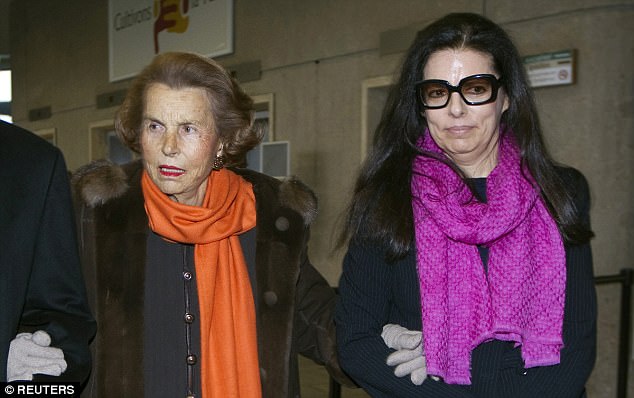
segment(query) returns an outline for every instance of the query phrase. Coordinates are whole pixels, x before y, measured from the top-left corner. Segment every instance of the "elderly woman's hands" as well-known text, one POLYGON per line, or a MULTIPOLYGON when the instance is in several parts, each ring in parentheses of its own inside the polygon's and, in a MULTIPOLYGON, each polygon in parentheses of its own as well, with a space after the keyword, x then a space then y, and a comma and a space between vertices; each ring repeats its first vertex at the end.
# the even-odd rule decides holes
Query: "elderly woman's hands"
POLYGON ((413 331, 396 324, 386 324, 383 328, 381 336, 388 347, 397 350, 388 356, 386 362, 388 366, 396 366, 394 373, 397 377, 402 377, 410 374, 411 381, 416 385, 421 385, 427 376, 426 362, 423 354, 422 331, 413 331))
POLYGON ((19 333, 10 344, 7 362, 7 381, 22 380, 33 380, 33 374, 42 374, 56 376, 60 375, 67 369, 67 364, 64 358, 64 354, 62 350, 54 347, 50 347, 51 339, 47 332, 40 330, 32 333, 19 333))

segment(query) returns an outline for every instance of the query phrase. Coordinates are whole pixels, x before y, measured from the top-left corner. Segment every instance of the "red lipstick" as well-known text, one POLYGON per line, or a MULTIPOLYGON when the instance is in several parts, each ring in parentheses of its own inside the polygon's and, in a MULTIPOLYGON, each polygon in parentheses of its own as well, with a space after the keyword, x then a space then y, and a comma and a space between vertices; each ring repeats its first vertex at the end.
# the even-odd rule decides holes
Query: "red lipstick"
POLYGON ((159 167, 159 171, 161 175, 168 177, 177 177, 185 173, 185 170, 181 169, 177 167, 166 165, 160 165, 159 167))

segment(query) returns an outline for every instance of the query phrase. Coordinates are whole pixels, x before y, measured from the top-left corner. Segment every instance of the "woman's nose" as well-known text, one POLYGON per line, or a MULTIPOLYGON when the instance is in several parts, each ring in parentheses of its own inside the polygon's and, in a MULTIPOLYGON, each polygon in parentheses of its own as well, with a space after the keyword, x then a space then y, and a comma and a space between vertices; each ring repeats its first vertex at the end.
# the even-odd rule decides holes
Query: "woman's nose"
POLYGON ((463 100, 458 92, 453 92, 450 96, 449 102, 447 106, 448 106, 449 111, 452 116, 457 117, 462 116, 465 112, 467 104, 463 100))
POLYGON ((177 154, 179 149, 178 146, 178 140, 176 135, 172 132, 168 132, 164 137, 162 144, 162 152, 167 156, 173 156, 177 154))

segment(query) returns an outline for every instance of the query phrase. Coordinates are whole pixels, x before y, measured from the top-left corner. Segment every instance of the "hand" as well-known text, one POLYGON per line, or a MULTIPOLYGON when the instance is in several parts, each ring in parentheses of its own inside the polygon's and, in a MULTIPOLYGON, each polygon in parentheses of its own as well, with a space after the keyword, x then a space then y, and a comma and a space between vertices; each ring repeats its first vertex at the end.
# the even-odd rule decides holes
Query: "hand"
POLYGON ((43 330, 39 330, 34 333, 19 333, 10 344, 7 362, 7 381, 10 382, 16 380, 33 380, 33 374, 42 374, 58 376, 66 370, 67 366, 62 349, 50 347, 51 339, 49 335, 43 330))
POLYGON ((397 377, 401 377, 409 375, 412 382, 416 385, 421 385, 427 376, 425 356, 423 355, 422 340, 422 332, 409 330, 399 325, 393 324, 386 324, 383 328, 381 336, 388 347, 395 349, 396 351, 389 355, 386 362, 388 366, 396 366, 394 373, 397 377))

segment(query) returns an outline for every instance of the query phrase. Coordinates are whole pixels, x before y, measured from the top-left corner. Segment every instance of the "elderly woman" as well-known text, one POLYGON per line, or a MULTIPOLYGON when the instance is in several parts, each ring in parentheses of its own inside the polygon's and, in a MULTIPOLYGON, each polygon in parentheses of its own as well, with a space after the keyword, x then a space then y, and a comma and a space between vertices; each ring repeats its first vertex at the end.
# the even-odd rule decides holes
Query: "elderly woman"
POLYGON ((584 397, 584 386, 595 361, 596 305, 590 245, 588 184, 577 170, 555 165, 544 145, 534 103, 519 54, 507 34, 490 20, 475 14, 449 14, 422 30, 409 50, 376 133, 374 148, 358 177, 342 238, 350 241, 339 286, 341 296, 335 313, 341 366, 374 397, 584 397))
POLYGON ((346 381, 336 362, 333 319, 335 293, 307 259, 308 226, 315 216, 316 200, 312 192, 296 180, 283 182, 249 170, 229 167, 243 164, 246 152, 258 143, 261 135, 253 128, 253 103, 221 66, 211 60, 191 53, 168 53, 157 56, 135 79, 116 117, 116 132, 129 147, 140 154, 141 159, 120 168, 102 161, 81 168, 74 176, 75 190, 82 200, 81 217, 83 252, 89 283, 96 292, 96 312, 100 327, 97 339, 95 373, 90 391, 94 397, 294 397, 299 395, 297 353, 301 353, 326 366, 339 380, 346 381))

